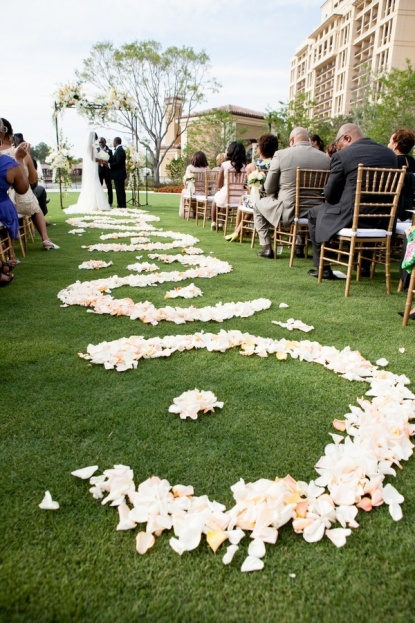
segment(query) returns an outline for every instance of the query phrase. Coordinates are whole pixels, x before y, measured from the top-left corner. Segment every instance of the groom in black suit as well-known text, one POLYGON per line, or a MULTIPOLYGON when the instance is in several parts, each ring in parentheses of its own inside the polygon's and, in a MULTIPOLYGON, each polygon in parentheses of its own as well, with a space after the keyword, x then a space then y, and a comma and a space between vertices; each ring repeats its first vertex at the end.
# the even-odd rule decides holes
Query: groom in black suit
POLYGON ((114 150, 112 159, 109 164, 111 175, 111 177, 114 181, 117 199, 117 204, 118 208, 126 208, 126 201, 125 182, 127 177, 126 168, 126 154, 121 144, 121 137, 115 137, 113 141, 114 150))
MULTIPOLYGON (((320 255, 321 242, 328 242, 341 229, 352 225, 357 178, 358 165, 362 164, 367 167, 392 168, 399 168, 397 157, 392 150, 364 136, 359 126, 350 123, 342 126, 338 131, 335 143, 337 151, 331 159, 330 174, 324 190, 325 203, 310 209, 307 215, 309 223, 309 232, 313 250, 313 258, 315 269, 309 270, 309 275, 317 278, 320 255)), ((324 266, 323 279, 331 279, 335 278, 329 265, 324 266)), ((368 227, 383 227, 382 223, 377 224, 372 220, 368 227)))
MULTIPOLYGON (((110 206, 112 206, 113 200, 113 191, 112 187, 111 174, 109 168, 103 165, 99 164, 98 167, 99 179, 102 187, 104 181, 108 191, 108 202, 110 206)), ((99 151, 105 151, 109 156, 109 162, 111 162, 113 155, 112 150, 107 146, 105 137, 100 137, 99 142, 99 151)))

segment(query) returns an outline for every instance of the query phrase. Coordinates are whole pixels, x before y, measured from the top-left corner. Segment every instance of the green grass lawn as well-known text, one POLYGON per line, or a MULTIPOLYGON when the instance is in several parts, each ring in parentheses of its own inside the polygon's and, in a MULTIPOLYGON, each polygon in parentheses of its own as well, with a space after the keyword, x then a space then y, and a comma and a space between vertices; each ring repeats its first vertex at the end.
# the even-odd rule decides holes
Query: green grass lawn
MULTIPOLYGON (((393 268, 393 294, 387 297, 382 269, 373 281, 352 282, 350 298, 344 298, 344 282, 318 282, 307 275, 312 260, 297 260, 290 270, 287 251, 275 261, 260 259, 248 243, 227 243, 222 235, 178 218, 178 196, 149 194, 150 211, 161 218, 161 227, 196 235, 204 252, 232 263, 233 273, 195 282, 205 294, 190 303, 200 307, 220 302, 270 298, 272 307, 249 318, 216 323, 160 324, 155 327, 128 318, 93 315, 80 307, 61 308, 56 294, 72 282, 128 273, 126 267, 139 253, 90 253, 80 246, 97 242, 101 231, 89 229, 82 237, 69 235, 57 194, 50 194, 50 236, 62 249, 45 253, 38 237, 17 269, 14 283, 0 290, 2 386, 0 397, 1 428, 0 587, 0 622, 6 622, 240 622, 406 622, 415 620, 415 460, 409 461, 392 482, 405 497, 403 521, 393 522, 385 505, 368 514, 359 512, 360 530, 355 530, 344 548, 338 550, 327 540, 309 545, 287 525, 282 529, 276 546, 267 546, 264 570, 250 575, 239 572, 250 541, 244 538, 231 566, 222 565, 223 547, 214 555, 204 540, 197 550, 178 556, 169 545, 170 534, 165 533, 144 557, 135 553, 135 532, 115 532, 119 513, 91 498, 88 482, 73 478, 70 471, 97 463, 102 471, 120 462, 133 467, 136 484, 155 474, 174 484, 193 484, 196 493, 232 506, 230 486, 242 478, 246 481, 287 475, 307 481, 315 477, 314 465, 330 439, 332 419, 341 417, 367 390, 367 384, 347 382, 321 367, 292 360, 280 362, 275 358, 241 357, 238 352, 212 353, 201 350, 174 354, 169 358, 140 361, 137 369, 122 373, 89 364, 77 356, 90 344, 132 335, 148 337, 236 329, 274 338, 310 339, 340 349, 348 345, 372 362, 385 356, 391 371, 415 379, 415 322, 403 329, 397 311, 404 308, 405 294, 397 294, 397 264, 393 268), (212 390, 226 406, 215 414, 185 421, 167 412, 173 398, 192 388, 212 390), (270 322, 293 317, 316 327, 311 334, 290 332, 270 322), (114 267, 97 272, 78 270, 79 263, 92 258, 114 261, 114 267), (58 512, 41 511, 38 506, 47 488, 62 506, 58 512), (278 309, 280 301, 289 304, 289 309, 278 309)), ((152 301, 158 307, 165 305, 164 293, 176 285, 169 282, 158 287, 114 290, 113 296, 152 301)), ((179 299, 168 303, 187 307, 189 302, 179 299)), ((173 263, 161 270, 178 270, 173 263)))

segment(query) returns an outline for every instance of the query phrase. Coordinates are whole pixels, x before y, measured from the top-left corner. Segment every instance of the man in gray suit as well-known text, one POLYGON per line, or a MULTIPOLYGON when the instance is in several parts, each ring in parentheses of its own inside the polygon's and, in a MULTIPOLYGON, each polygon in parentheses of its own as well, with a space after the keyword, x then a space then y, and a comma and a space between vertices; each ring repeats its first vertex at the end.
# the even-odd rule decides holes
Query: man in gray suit
MULTIPOLYGON (((255 227, 258 232, 260 243, 264 248, 257 254, 262 257, 271 259, 274 257, 269 232, 269 225, 278 226, 281 219, 284 225, 288 225, 293 221, 295 205, 296 181, 296 173, 297 167, 312 169, 328 170, 330 166, 330 158, 324 153, 312 147, 307 130, 301 126, 293 129, 290 135, 290 147, 274 153, 265 184, 266 197, 260 199, 254 207, 254 217, 255 227)), ((300 215, 304 216, 309 207, 311 201, 307 200, 308 205, 300 215)), ((316 191, 316 204, 321 203, 321 197, 316 191)))
MULTIPOLYGON (((352 225, 358 165, 362 164, 369 167, 392 168, 399 168, 397 158, 392 150, 364 136, 359 126, 350 123, 342 126, 338 131, 335 143, 337 151, 331 159, 330 174, 324 192, 326 203, 311 209, 308 214, 310 239, 313 247, 313 258, 315 269, 309 270, 309 276, 318 277, 321 242, 327 242, 341 229, 352 225)), ((329 264, 323 270, 323 279, 335 279, 329 264)), ((385 224, 372 219, 368 223, 367 227, 383 227, 385 224)))

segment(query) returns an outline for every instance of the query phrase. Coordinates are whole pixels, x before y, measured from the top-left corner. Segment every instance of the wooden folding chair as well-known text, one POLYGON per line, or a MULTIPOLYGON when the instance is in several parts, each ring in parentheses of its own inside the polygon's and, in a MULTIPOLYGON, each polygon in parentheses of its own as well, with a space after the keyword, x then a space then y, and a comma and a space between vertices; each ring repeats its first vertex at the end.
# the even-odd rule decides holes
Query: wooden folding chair
POLYGON ((303 216, 309 209, 325 201, 322 193, 326 184, 329 174, 329 170, 305 169, 297 167, 296 174, 296 188, 294 218, 293 222, 289 225, 285 226, 280 222, 278 226, 274 229, 273 243, 274 249, 274 256, 277 257, 277 248, 287 246, 290 248, 290 257, 289 266, 292 267, 294 260, 297 236, 303 236, 305 239, 305 256, 308 257, 308 219, 303 216))
POLYGON ((12 240, 6 227, 0 222, 0 258, 3 262, 12 259, 14 256, 14 245, 12 240))
POLYGON ((409 315, 412 308, 415 289, 415 266, 411 272, 410 282, 409 284, 406 301, 403 319, 402 326, 408 326, 409 315))
POLYGON ((232 222, 235 223, 237 210, 240 204, 240 199, 244 192, 247 178, 245 172, 226 171, 225 174, 226 178, 225 183, 227 186, 227 196, 223 206, 217 205, 216 224, 216 232, 218 229, 220 222, 223 226, 224 235, 226 235, 228 225, 232 222))
POLYGON ((254 210, 247 206, 239 206, 238 210, 241 214, 241 218, 240 225, 241 225, 239 237, 239 241, 241 244, 245 235, 251 237, 251 248, 253 248, 255 241, 255 236, 256 234, 254 222, 254 210))
POLYGON ((194 190, 190 191, 188 188, 188 193, 184 196, 184 200, 183 204, 184 210, 184 217, 187 221, 191 216, 192 218, 195 216, 196 204, 196 196, 204 196, 206 193, 206 172, 194 172, 194 190))
POLYGON ((217 188, 217 183, 219 171, 207 171, 205 174, 205 191, 204 195, 198 196, 195 198, 196 204, 195 210, 196 214, 196 225, 198 222, 199 218, 203 219, 203 227, 205 227, 208 218, 210 218, 211 212, 211 207, 217 188))
POLYGON ((385 273, 387 294, 391 294, 390 275, 390 263, 391 243, 398 203, 406 171, 406 165, 400 169, 389 169, 364 167, 361 163, 358 168, 352 227, 341 229, 330 243, 322 243, 320 259, 318 281, 322 281, 324 265, 328 263, 347 267, 347 275, 345 289, 345 296, 349 296, 353 268, 356 268, 356 281, 360 280, 362 260, 367 260, 371 262, 370 278, 374 277, 376 264, 381 264, 385 266, 385 273), (385 224, 385 228, 367 228, 368 221, 378 221, 382 219, 385 224))

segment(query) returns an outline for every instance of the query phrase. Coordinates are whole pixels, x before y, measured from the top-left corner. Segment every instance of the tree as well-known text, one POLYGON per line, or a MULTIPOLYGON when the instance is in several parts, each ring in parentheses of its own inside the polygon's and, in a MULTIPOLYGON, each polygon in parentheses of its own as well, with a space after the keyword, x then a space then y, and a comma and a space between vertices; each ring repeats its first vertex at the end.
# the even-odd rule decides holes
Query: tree
POLYGON ((401 70, 394 68, 389 72, 381 75, 369 75, 365 88, 365 96, 359 104, 353 107, 352 111, 354 122, 360 125, 364 133, 373 139, 384 144, 388 144, 391 135, 398 129, 404 127, 413 128, 415 120, 415 70, 407 58, 405 69, 401 70))
POLYGON ((31 148, 31 154, 32 158, 43 163, 45 163, 47 156, 51 153, 52 149, 52 148, 47 145, 46 143, 42 142, 37 145, 36 146, 31 148))
POLYGON ((190 155, 199 150, 203 151, 211 162, 214 163, 216 155, 222 152, 226 152, 229 143, 234 140, 241 140, 243 137, 243 132, 236 136, 236 122, 231 112, 217 108, 207 112, 202 115, 196 120, 190 122, 187 131, 187 142, 186 151, 190 155))
MULTIPOLYGON (((209 57, 204 51, 197 53, 187 47, 170 47, 163 51, 160 44, 152 40, 140 42, 136 41, 117 48, 110 42, 102 42, 94 45, 89 56, 83 63, 83 70, 77 73, 78 78, 88 82, 96 88, 103 98, 110 89, 122 96, 127 96, 135 106, 111 113, 107 121, 115 123, 129 131, 136 142, 144 146, 148 151, 154 173, 155 181, 159 182, 159 169, 167 151, 177 142, 179 137, 187 127, 190 113, 204 100, 204 93, 217 90, 219 86, 215 79, 209 77, 209 57), (185 119, 181 128, 176 122, 178 115, 185 119)), ((86 111, 90 116, 99 115, 99 110, 86 111)))

